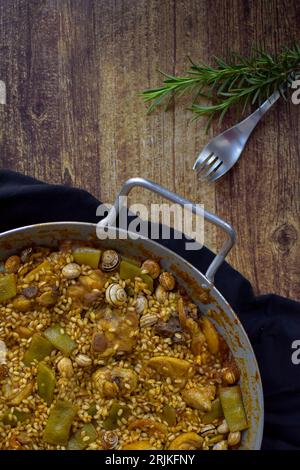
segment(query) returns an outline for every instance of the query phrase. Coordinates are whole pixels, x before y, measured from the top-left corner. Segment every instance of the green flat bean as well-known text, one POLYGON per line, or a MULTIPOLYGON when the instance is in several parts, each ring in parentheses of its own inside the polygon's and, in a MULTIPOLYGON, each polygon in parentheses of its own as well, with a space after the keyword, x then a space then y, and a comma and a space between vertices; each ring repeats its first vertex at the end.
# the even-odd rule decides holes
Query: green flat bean
POLYGON ((97 438, 97 433, 95 427, 90 423, 88 424, 84 424, 70 439, 68 443, 67 449, 70 450, 83 450, 87 448, 90 443, 94 442, 97 438))
POLYGON ((242 431, 248 427, 247 419, 243 403, 241 390, 239 384, 234 386, 226 387, 221 387, 219 393, 222 406, 225 418, 227 422, 230 432, 242 431))
POLYGON ((32 336, 31 342, 29 347, 25 353, 23 359, 24 365, 28 366, 35 361, 39 362, 46 357, 50 355, 54 348, 52 344, 44 337, 37 333, 32 336))
POLYGON ((72 351, 76 348, 77 344, 74 340, 71 339, 69 335, 65 333, 63 327, 58 324, 54 324, 47 328, 43 333, 44 335, 56 349, 60 350, 66 356, 70 355, 72 351))
POLYGON ((44 399, 49 406, 50 406, 53 400, 55 386, 56 384, 55 374, 53 370, 44 363, 39 363, 37 371, 37 392, 40 397, 44 399))
POLYGON ((77 413, 77 408, 71 403, 67 401, 63 401, 59 400, 51 410, 46 425, 44 432, 43 438, 45 442, 55 445, 66 445, 69 439, 69 436, 72 423, 77 413))

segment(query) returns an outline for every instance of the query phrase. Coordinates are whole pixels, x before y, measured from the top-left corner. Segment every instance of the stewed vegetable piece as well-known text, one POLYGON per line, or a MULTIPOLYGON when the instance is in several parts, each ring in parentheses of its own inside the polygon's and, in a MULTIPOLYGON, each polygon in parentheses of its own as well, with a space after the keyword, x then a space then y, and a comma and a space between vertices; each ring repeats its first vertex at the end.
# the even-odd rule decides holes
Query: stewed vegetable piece
POLYGON ((73 254, 74 261, 80 265, 84 264, 85 265, 89 266, 94 269, 97 269, 99 265, 100 260, 101 252, 100 250, 89 247, 79 247, 74 249, 73 254))
POLYGON ((110 409, 107 417, 103 422, 103 428, 106 430, 113 430, 117 428, 120 424, 122 419, 127 419, 130 415, 130 411, 127 405, 123 405, 117 402, 113 402, 110 409))
POLYGON ((141 278, 144 283, 146 284, 148 289, 152 292, 153 290, 153 279, 147 274, 143 274, 141 268, 130 262, 122 260, 120 264, 120 278, 125 280, 128 279, 133 279, 136 277, 141 278))
POLYGON ((83 450, 87 448, 89 444, 94 442, 97 438, 97 432, 93 424, 89 423, 90 424, 84 424, 70 439, 68 443, 67 448, 69 450, 83 450))
POLYGON ((50 341, 48 339, 37 333, 32 336, 31 342, 29 347, 25 353, 23 359, 24 365, 29 366, 32 362, 36 361, 38 362, 42 360, 46 357, 50 355, 54 348, 50 341))
POLYGON ((220 419, 224 416, 222 407, 221 402, 219 397, 216 398, 216 399, 212 401, 210 411, 207 411, 202 417, 202 423, 207 424, 220 419))
POLYGON ((0 276, 0 302, 4 302, 12 298, 16 295, 17 291, 16 290, 16 286, 15 275, 13 274, 5 274, 0 276))
POLYGON ((44 363, 40 362, 37 369, 37 392, 41 398, 43 398, 49 406, 53 402, 54 390, 56 382, 55 374, 51 368, 44 363))
POLYGON ((228 424, 229 430, 232 432, 241 431, 247 428, 248 426, 247 420, 243 403, 242 397, 241 390, 239 385, 228 387, 224 387, 220 388, 220 398, 225 418, 228 424))
POLYGON ((53 346, 67 356, 76 348, 77 344, 65 331, 63 327, 58 324, 54 324, 56 325, 52 325, 44 331, 44 335, 53 346))
POLYGON ((45 429, 44 433, 43 438, 47 443, 55 445, 63 445, 67 444, 69 437, 71 426, 74 419, 77 413, 77 407, 71 403, 67 401, 63 401, 59 400, 51 410, 45 429))

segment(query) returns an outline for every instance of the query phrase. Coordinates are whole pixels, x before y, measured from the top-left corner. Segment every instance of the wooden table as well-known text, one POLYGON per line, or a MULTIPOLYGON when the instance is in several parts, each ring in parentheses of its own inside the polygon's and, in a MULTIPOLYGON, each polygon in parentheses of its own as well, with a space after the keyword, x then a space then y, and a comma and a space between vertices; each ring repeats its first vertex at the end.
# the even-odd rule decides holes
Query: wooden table
MULTIPOLYGON (((0 79, 6 82, 8 94, 7 106, 0 106, 1 166, 23 172, 46 181, 83 187, 106 202, 111 202, 123 180, 136 175, 147 177, 196 202, 200 202, 232 224, 237 229, 238 243, 229 258, 233 266, 249 278, 258 293, 272 292, 296 298, 300 298, 300 213, 299 164, 300 106, 279 102, 255 132, 241 160, 227 176, 213 186, 198 183, 192 168, 193 161, 210 136, 220 131, 215 127, 205 136, 203 123, 188 123, 191 114, 178 104, 167 113, 158 112, 146 117, 144 104, 137 94, 142 89, 158 85, 161 80, 157 68, 172 73, 186 69, 189 55, 195 60, 209 61, 212 55, 226 56, 230 50, 248 53, 252 45, 259 44, 270 51, 278 51, 283 44, 295 42, 299 30, 300 6, 299 1, 253 0, 77 0, 0 0, 0 79)), ((221 235, 207 226, 207 244, 215 249, 221 239, 221 235)), ((159 202, 158 198, 139 191, 139 202, 159 202)))

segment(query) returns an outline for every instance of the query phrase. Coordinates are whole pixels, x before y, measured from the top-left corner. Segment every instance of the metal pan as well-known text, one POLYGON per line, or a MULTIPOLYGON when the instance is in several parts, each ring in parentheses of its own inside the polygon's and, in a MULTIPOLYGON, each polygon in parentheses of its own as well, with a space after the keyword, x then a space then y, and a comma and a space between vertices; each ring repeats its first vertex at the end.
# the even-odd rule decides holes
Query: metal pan
POLYGON ((38 224, 11 230, 0 235, 0 259, 3 259, 29 245, 40 244, 51 246, 56 246, 59 240, 69 239, 90 241, 104 248, 114 248, 122 254, 142 259, 150 256, 159 260, 163 268, 174 273, 180 285, 184 287, 195 303, 199 305, 201 311, 205 312, 209 309, 213 311, 212 318, 218 330, 225 339, 235 358, 241 372, 241 386, 246 410, 249 422, 249 429, 243 433, 241 449, 258 450, 261 445, 263 430, 263 393, 260 374, 253 350, 246 333, 236 315, 222 295, 213 284, 215 274, 235 242, 235 233, 231 226, 218 217, 206 211, 203 211, 189 201, 171 192, 148 180, 140 178, 132 178, 125 183, 107 217, 102 220, 98 230, 106 230, 107 238, 100 241, 97 237, 95 224, 75 222, 59 222, 38 224), (226 235, 226 239, 221 249, 212 262, 205 275, 181 257, 167 248, 152 240, 141 237, 135 240, 128 238, 128 231, 114 226, 122 201, 134 186, 140 186, 152 191, 181 206, 188 205, 193 213, 203 215, 205 219, 223 230, 226 235), (203 288, 209 289, 211 297, 210 304, 202 304, 201 299, 203 288))

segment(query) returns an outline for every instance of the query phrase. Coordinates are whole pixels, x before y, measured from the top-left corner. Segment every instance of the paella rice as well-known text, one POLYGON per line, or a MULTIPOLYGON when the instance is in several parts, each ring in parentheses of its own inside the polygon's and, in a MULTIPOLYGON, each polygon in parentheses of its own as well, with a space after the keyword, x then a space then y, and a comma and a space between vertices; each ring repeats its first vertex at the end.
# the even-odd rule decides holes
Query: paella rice
MULTIPOLYGON (((48 450, 157 449, 184 450, 188 449, 221 450, 238 448, 247 422, 239 384, 239 371, 226 343, 217 331, 209 315, 204 315, 188 296, 171 273, 164 271, 156 260, 138 261, 124 257, 114 250, 102 250, 79 242, 63 241, 56 249, 44 247, 29 247, 3 261, 0 268, 0 384, 2 392, 0 398, 0 449, 48 450)), ((203 289, 202 302, 210 303, 209 293, 203 289)))

